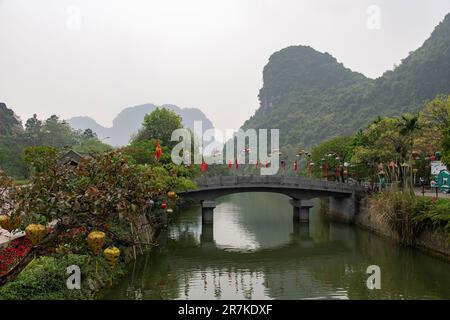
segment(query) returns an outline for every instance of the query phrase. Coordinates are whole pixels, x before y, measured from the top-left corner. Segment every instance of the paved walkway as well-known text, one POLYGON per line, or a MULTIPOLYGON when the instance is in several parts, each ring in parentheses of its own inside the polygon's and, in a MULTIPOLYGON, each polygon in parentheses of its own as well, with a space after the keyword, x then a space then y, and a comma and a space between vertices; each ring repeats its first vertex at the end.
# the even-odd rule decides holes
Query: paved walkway
MULTIPOLYGON (((436 193, 434 189, 433 190, 429 189, 425 189, 425 193, 424 195, 428 197, 436 197, 436 193)), ((450 193, 443 193, 440 191, 438 191, 438 198, 443 198, 450 199, 450 193)), ((422 189, 420 188, 415 188, 415 194, 419 196, 422 196, 422 189)))

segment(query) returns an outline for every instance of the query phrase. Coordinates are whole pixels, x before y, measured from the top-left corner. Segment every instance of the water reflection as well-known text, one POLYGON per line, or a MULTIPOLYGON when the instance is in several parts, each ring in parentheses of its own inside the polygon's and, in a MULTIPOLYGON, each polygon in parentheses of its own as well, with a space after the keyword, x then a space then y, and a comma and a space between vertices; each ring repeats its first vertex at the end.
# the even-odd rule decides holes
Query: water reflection
POLYGON ((215 211, 214 226, 202 226, 200 208, 194 208, 182 213, 160 240, 162 244, 150 254, 140 258, 130 269, 129 273, 119 285, 108 293, 106 298, 134 299, 335 299, 372 299, 385 298, 394 299, 415 298, 450 299, 449 264, 408 248, 404 248, 372 234, 349 226, 328 223, 319 212, 318 205, 312 211, 310 224, 293 224, 292 219, 292 209, 284 195, 251 193, 233 195, 222 198, 215 211), (382 275, 382 289, 371 291, 366 288, 366 267, 372 264, 380 265, 382 275))

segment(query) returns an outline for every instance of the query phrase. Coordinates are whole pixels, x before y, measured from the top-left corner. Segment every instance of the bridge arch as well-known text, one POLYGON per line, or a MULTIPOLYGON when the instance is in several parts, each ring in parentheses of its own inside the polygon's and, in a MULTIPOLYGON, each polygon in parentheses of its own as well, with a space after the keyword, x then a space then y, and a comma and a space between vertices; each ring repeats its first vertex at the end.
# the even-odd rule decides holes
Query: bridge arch
POLYGON ((330 197, 330 212, 335 214, 337 218, 348 222, 352 220, 356 210, 355 199, 355 193, 361 190, 359 186, 350 184, 331 181, 320 180, 306 177, 278 176, 251 176, 219 176, 209 177, 205 176, 196 180, 197 188, 178 193, 182 196, 200 202, 202 206, 203 223, 213 223, 213 214, 215 206, 215 199, 229 194, 249 192, 269 192, 283 194, 291 198, 290 202, 293 207, 293 219, 298 222, 308 222, 309 218, 309 209, 313 206, 309 199, 320 197, 330 197))

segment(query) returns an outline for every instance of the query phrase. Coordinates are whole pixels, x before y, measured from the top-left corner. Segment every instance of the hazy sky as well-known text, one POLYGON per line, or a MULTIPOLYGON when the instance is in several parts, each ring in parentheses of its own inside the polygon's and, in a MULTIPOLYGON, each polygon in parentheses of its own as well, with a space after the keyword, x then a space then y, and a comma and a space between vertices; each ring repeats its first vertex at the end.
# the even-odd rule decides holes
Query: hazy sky
POLYGON ((112 119, 125 107, 146 103, 164 104, 169 103, 185 107, 199 107, 220 129, 237 128, 258 108, 257 94, 262 85, 262 70, 272 53, 290 45, 309 45, 322 52, 328 51, 347 67, 371 77, 377 77, 397 63, 411 51, 419 47, 450 9, 450 0, 419 1, 397 0, 197 0, 0 0, 0 101, 4 102, 24 120, 36 112, 41 117, 57 114, 64 118, 79 115, 91 116, 104 125, 111 126, 112 119))

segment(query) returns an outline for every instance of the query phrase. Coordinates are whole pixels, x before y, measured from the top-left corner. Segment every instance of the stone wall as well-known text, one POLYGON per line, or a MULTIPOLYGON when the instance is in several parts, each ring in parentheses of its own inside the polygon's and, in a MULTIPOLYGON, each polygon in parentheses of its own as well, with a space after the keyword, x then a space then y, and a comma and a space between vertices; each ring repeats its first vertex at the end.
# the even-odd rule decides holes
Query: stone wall
MULTIPOLYGON (((355 217, 355 224, 360 227, 366 229, 383 236, 399 241, 399 236, 380 216, 375 206, 373 206, 367 198, 363 198, 360 203, 358 212, 355 217)), ((434 230, 423 230, 415 241, 414 247, 432 255, 438 256, 450 261, 450 242, 447 235, 442 232, 434 230)))

